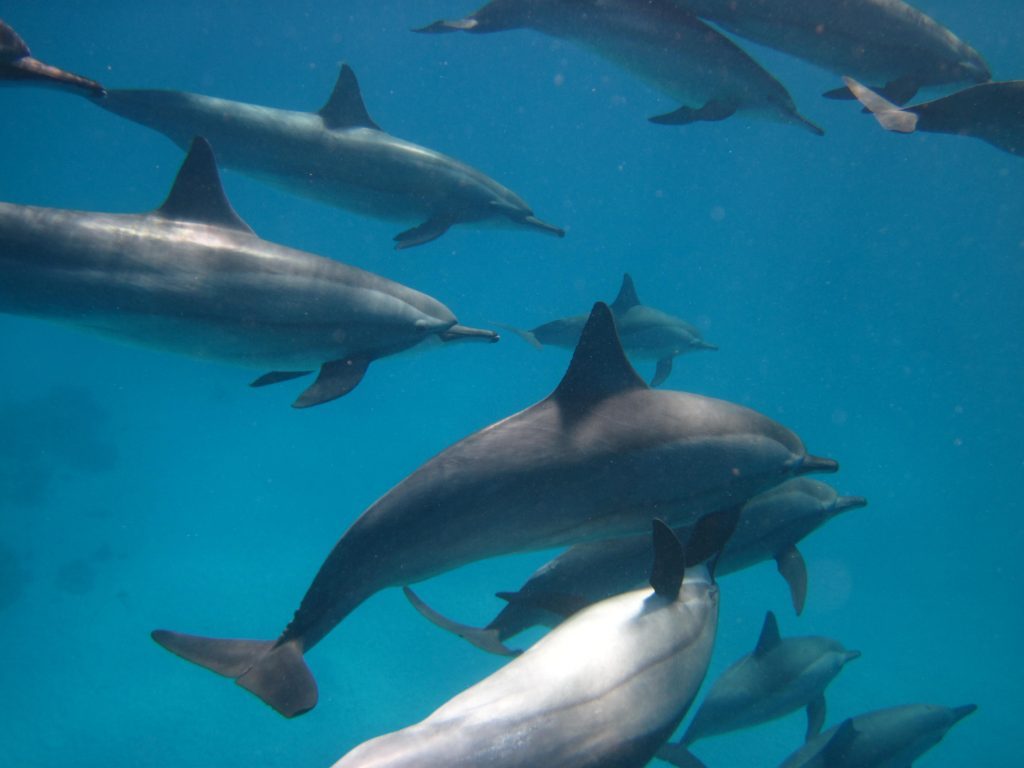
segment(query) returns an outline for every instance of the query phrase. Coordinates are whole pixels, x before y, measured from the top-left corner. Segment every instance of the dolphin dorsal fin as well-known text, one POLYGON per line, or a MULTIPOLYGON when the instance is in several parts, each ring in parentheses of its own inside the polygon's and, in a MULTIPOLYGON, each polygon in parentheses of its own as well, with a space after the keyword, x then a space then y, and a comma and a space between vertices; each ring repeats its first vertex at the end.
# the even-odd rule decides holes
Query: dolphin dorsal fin
POLYGON ((686 563, 683 548, 672 529, 662 520, 655 518, 653 522, 653 543, 654 557, 650 580, 650 584, 657 595, 669 600, 676 600, 685 574, 686 563))
POLYGON ((852 719, 848 718, 840 725, 824 747, 821 754, 822 760, 821 765, 827 768, 835 768, 847 763, 843 759, 858 735, 852 719))
POLYGON ((7 62, 30 56, 31 54, 27 45, 12 27, 0 20, 0 61, 7 62))
POLYGON ((334 88, 328 100, 318 113, 328 129, 337 129, 362 127, 380 130, 379 126, 374 122, 367 112, 354 71, 347 64, 343 64, 334 88))
POLYGON ((564 405, 578 405, 597 401, 614 394, 631 389, 648 389, 647 384, 640 378, 627 359, 618 336, 612 314, 608 306, 602 302, 596 302, 581 334, 567 372, 551 397, 564 405))
POLYGON ((211 146, 205 138, 197 136, 193 140, 186 158, 164 203, 155 211, 156 215, 169 219, 195 222, 239 230, 252 234, 252 230, 233 209, 224 192, 211 146))
POLYGON ((776 618, 772 611, 767 611, 759 639, 754 651, 754 657, 760 657, 767 653, 781 643, 781 638, 776 618))
POLYGON ((611 305, 611 309, 614 314, 619 315, 640 304, 632 278, 628 273, 624 273, 623 280, 618 295, 611 305))

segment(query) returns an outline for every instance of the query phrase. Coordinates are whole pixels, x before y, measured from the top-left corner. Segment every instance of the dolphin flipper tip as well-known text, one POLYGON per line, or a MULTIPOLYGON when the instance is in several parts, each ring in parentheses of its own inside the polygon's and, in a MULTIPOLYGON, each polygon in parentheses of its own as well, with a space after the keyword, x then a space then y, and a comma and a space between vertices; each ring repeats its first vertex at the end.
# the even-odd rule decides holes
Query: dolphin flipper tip
POLYGON ((460 637, 480 649, 493 654, 512 657, 517 656, 520 652, 509 648, 501 642, 497 629, 480 628, 459 623, 447 618, 427 605, 412 589, 405 585, 403 591, 407 599, 421 615, 436 626, 460 637))

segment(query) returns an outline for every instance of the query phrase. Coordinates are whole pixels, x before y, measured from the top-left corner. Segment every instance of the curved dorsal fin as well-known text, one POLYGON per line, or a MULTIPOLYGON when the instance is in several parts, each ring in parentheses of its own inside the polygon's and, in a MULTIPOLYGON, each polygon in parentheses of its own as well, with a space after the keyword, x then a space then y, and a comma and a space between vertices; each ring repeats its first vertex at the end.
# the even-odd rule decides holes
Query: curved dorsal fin
POLYGON ((331 96, 318 112, 327 128, 332 129, 363 127, 380 130, 379 126, 374 122, 367 112, 354 71, 347 64, 343 64, 331 96))
POLYGON ((654 555, 650 583, 656 594, 668 600, 676 600, 684 577, 686 564, 683 548, 677 537, 670 527, 662 520, 655 518, 652 523, 653 527, 653 545, 654 555))
POLYGON ((753 653, 755 657, 762 656, 774 648, 781 642, 781 638, 776 618, 772 611, 768 611, 766 614, 760 637, 753 653))
POLYGON ((632 278, 628 273, 624 273, 623 280, 618 294, 611 306, 612 312, 617 315, 625 312, 631 308, 640 304, 632 278))
POLYGON ((252 229, 238 216, 225 196, 211 146, 205 138, 197 136, 193 140, 187 156, 164 203, 156 210, 154 214, 170 219, 195 222, 253 233, 252 229))
POLYGON ((31 55, 30 51, 27 45, 12 27, 0 20, 0 61, 9 62, 21 58, 27 57, 31 55))
POLYGON ((594 402, 627 389, 648 389, 647 385, 637 374, 627 359, 618 336, 612 314, 608 306, 602 302, 596 302, 580 337, 567 372, 551 397, 565 405, 594 402))

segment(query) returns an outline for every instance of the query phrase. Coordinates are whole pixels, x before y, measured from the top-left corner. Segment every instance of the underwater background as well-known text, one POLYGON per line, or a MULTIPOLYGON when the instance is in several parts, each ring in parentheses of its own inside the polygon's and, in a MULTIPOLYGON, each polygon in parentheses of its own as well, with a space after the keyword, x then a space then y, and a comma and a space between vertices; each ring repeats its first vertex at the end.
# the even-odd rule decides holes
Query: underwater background
MULTIPOLYGON (((632 273, 641 301, 692 321, 720 351, 681 358, 666 385, 752 406, 798 432, 812 452, 840 460, 841 472, 826 482, 870 500, 803 541, 811 584, 806 611, 797 619, 773 562, 723 578, 719 634, 708 682, 755 644, 766 608, 777 612, 783 636, 821 634, 864 652, 828 689, 829 725, 869 710, 903 703, 978 704, 980 709, 919 762, 922 766, 1017 765, 1021 694, 1024 431, 1024 161, 974 139, 887 133, 853 104, 822 99, 838 78, 775 51, 742 45, 789 88, 802 112, 825 128, 826 137, 739 116, 723 122, 667 128, 645 120, 677 105, 581 47, 526 31, 484 36, 419 36, 409 29, 476 9, 475 0, 311 2, 22 2, 0 4, 0 13, 45 61, 119 87, 169 88, 296 110, 317 110, 327 98, 343 60, 355 68, 369 113, 386 131, 467 161, 522 195, 541 218, 567 228, 565 240, 461 225, 423 248, 395 253, 390 238, 405 226, 327 207, 225 170, 224 183, 236 211, 264 238, 366 268, 436 296, 470 326, 506 323, 528 328, 614 298, 624 271, 632 273)), ((307 659, 321 687, 318 708, 290 722, 230 682, 174 658, 147 637, 156 626, 212 636, 276 638, 333 543, 366 507, 422 462, 463 436, 547 396, 567 366, 565 350, 536 350, 507 333, 498 345, 468 345, 377 361, 352 395, 320 408, 297 412, 288 406, 304 383, 250 390, 251 371, 121 345, 44 322, 0 315, 0 678, 3 763, 12 766, 327 766, 361 741, 414 722, 503 663, 428 625, 395 589, 378 594, 342 623, 307 659)), ((166 138, 61 91, 23 87, 0 89, 0 201, 75 209, 138 213, 160 205, 183 157, 166 138)), ((980 50, 998 79, 1024 78, 1024 7, 1016 0, 920 0, 914 4, 980 50)), ((420 585, 425 600, 458 620, 484 624, 502 604, 491 593, 516 588, 551 552, 484 561, 420 585)), ((694 751, 711 767, 774 766, 801 744, 806 721, 796 713, 781 721, 699 743, 694 751)))

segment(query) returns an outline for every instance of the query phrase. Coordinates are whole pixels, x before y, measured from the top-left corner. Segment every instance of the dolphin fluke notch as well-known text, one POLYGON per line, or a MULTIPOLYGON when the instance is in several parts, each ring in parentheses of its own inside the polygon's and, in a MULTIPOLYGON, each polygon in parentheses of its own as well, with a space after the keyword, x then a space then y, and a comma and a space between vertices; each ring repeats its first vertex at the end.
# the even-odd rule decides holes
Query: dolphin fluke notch
POLYGON ((354 71, 345 63, 341 69, 333 91, 327 102, 318 112, 328 129, 358 128, 369 128, 380 131, 379 125, 369 116, 354 71))
POLYGON ((291 718, 308 711, 316 705, 318 698, 317 685, 295 642, 278 643, 267 641, 210 638, 155 629, 151 634, 154 641, 169 651, 187 660, 221 675, 235 679, 237 684, 253 693, 285 717, 291 718))
POLYGON ((902 109, 882 96, 849 77, 842 78, 852 94, 871 112, 880 125, 887 130, 902 133, 911 133, 916 130, 919 116, 914 112, 902 109))
POLYGON ((521 651, 510 649, 501 642, 498 630, 493 628, 481 628, 459 623, 447 618, 433 609, 422 600, 413 590, 406 586, 402 588, 406 597, 415 609, 426 619, 440 628, 464 639, 476 647, 480 649, 493 654, 511 657, 519 655, 521 651))
POLYGON ((27 45, 11 26, 0 20, 0 80, 23 81, 31 81, 39 85, 48 85, 86 91, 92 95, 99 96, 106 94, 105 88, 97 82, 47 64, 33 57, 27 45))

